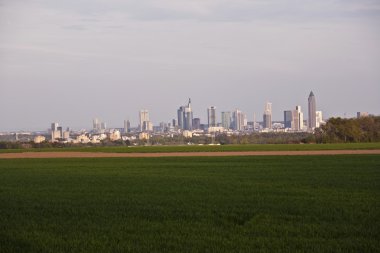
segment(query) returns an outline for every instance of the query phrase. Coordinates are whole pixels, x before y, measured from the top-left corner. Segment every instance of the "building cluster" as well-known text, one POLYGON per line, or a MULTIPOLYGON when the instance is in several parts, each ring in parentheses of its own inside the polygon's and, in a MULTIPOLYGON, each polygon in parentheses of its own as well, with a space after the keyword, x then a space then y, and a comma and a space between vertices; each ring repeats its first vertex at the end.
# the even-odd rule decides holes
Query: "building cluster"
POLYGON ((106 129, 106 123, 102 121, 97 118, 93 119, 93 131, 94 131, 98 133, 102 133, 102 132, 104 133, 106 129))
POLYGON ((316 111, 316 101, 313 92, 311 92, 308 99, 308 119, 306 123, 304 120, 304 115, 301 109, 301 106, 297 105, 294 110, 290 110, 284 111, 284 128, 293 131, 305 131, 312 130, 319 127, 324 123, 322 115, 322 111, 316 111))
POLYGON ((173 126, 175 127, 177 123, 179 129, 186 130, 190 130, 196 129, 197 126, 200 125, 200 120, 197 119, 197 122, 192 122, 194 121, 193 116, 193 114, 191 106, 191 99, 189 99, 187 106, 180 106, 180 107, 177 111, 177 113, 178 119, 176 123, 175 118, 173 121, 173 126), (197 123, 196 124, 194 127, 193 123, 197 123))
POLYGON ((139 113, 139 128, 140 132, 149 131, 153 131, 153 125, 151 121, 149 119, 149 114, 148 110, 141 110, 139 113))
MULTIPOLYGON (((51 137, 51 139, 53 142, 58 140, 67 139, 70 137, 70 130, 68 127, 64 132, 62 126, 59 126, 59 123, 53 123, 52 122, 50 131, 51 137)), ((36 143, 44 141, 41 135, 39 139, 37 135, 36 139, 37 137, 37 141, 35 140, 36 143)))
MULTIPOLYGON (((52 123, 52 128, 50 129, 51 137, 50 141, 53 142, 67 143, 80 144, 78 143, 86 144, 90 143, 94 144, 98 144, 105 140, 114 141, 123 140, 127 140, 127 139, 131 140, 136 139, 132 137, 123 138, 122 134, 121 129, 106 129, 94 127, 92 131, 80 130, 82 131, 73 131, 68 128, 62 133, 59 126, 58 130, 54 130, 58 123, 52 123)), ((40 143, 46 141, 46 137, 42 135, 37 135, 39 136, 35 136, 34 141, 36 143, 40 143)))
MULTIPOLYGON (((135 127, 131 127, 130 120, 124 120, 124 124, 123 128, 117 128, 107 129, 106 123, 96 118, 93 121, 93 129, 90 131, 72 132, 68 127, 64 132, 62 127, 57 123, 52 123, 50 131, 52 142, 89 143, 99 143, 105 140, 113 141, 124 140, 147 140, 155 135, 166 137, 182 136, 186 138, 196 136, 213 136, 218 133, 225 133, 229 135, 256 132, 301 132, 312 131, 316 128, 324 124, 321 111, 317 111, 316 100, 312 91, 308 98, 308 118, 306 122, 304 119, 304 114, 301 109, 301 106, 297 105, 294 110, 284 110, 284 121, 273 121, 272 114, 272 103, 266 102, 261 122, 256 122, 256 115, 252 121, 248 122, 246 114, 238 109, 231 111, 222 111, 220 120, 218 123, 217 109, 214 105, 207 108, 207 123, 202 124, 200 118, 194 118, 191 99, 189 99, 187 105, 180 106, 177 111, 177 117, 168 123, 162 121, 158 126, 154 126, 149 117, 149 111, 145 109, 139 111, 139 124, 135 127)), ((45 136, 36 136, 34 142, 41 142, 46 141, 45 136)), ((362 117, 369 115, 361 111, 357 116, 362 117)))

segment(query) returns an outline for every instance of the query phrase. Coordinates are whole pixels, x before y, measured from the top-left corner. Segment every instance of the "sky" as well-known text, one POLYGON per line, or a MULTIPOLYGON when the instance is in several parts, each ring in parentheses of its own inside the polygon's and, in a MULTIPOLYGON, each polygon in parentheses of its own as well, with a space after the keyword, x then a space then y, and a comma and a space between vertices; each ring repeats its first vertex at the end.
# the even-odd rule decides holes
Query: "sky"
POLYGON ((200 117, 202 123, 207 122, 207 107, 216 105, 219 122, 221 111, 241 110, 247 114, 248 120, 261 119, 266 101, 272 103, 274 120, 283 120, 283 112, 300 104, 307 119, 307 99, 311 90, 315 93, 318 110, 322 110, 325 118, 336 116, 354 116, 357 111, 365 111, 376 115, 380 115, 380 0, 152 0, 0 0, 0 131, 23 130, 46 130, 52 122, 59 122, 62 126, 76 128, 92 128, 92 118, 99 117, 111 127, 123 127, 123 119, 129 119, 134 127, 138 124, 138 110, 148 109, 152 123, 167 122, 176 117, 176 110, 191 98, 195 117, 200 117))

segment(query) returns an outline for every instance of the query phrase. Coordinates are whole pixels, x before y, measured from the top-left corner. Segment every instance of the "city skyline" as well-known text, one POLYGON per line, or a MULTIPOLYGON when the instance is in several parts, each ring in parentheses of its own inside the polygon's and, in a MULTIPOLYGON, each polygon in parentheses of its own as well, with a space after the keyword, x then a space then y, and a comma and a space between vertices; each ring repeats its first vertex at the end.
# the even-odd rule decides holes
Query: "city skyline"
MULTIPOLYGON (((232 111, 225 111, 221 112, 220 121, 218 120, 216 106, 211 106, 207 108, 207 121, 202 123, 200 118, 194 118, 192 109, 191 98, 189 98, 187 105, 181 105, 177 111, 177 117, 168 122, 162 121, 158 124, 154 125, 149 119, 149 110, 143 109, 139 111, 139 122, 136 128, 137 128, 139 132, 152 132, 154 126, 162 129, 166 127, 176 128, 183 131, 188 130, 199 130, 202 128, 209 128, 214 130, 222 128, 238 131, 245 130, 249 122, 246 114, 238 109, 232 111)), ((263 129, 273 130, 272 123, 281 122, 283 123, 283 128, 298 131, 314 130, 315 128, 320 126, 321 123, 325 123, 322 115, 322 111, 317 111, 315 96, 311 90, 308 99, 308 119, 304 121, 303 113, 299 105, 295 106, 295 110, 288 110, 284 111, 284 116, 283 121, 272 120, 272 102, 266 102, 263 117, 262 125, 263 129), (315 119, 310 120, 310 116, 315 119), (314 124, 314 127, 309 126, 314 124)), ((98 118, 93 119, 93 129, 96 133, 104 129, 105 122, 99 122, 98 118), (98 127, 101 123, 102 127, 98 127)), ((130 119, 124 121, 124 127, 123 132, 128 134, 131 129, 130 119)), ((368 116, 368 112, 357 112, 357 117, 368 116)), ((254 112, 253 120, 251 121, 254 131, 256 128, 255 124, 257 123, 254 112)), ((52 123, 52 130, 55 129, 53 125, 58 123, 52 123)), ((116 127, 115 128, 120 129, 120 127, 116 127)))
POLYGON ((86 0, 82 1, 69 0, 65 1, 32 0, 28 1, 2 1, 0 7, 0 42, 0 131, 30 129, 44 129, 48 123, 58 121, 75 128, 86 127, 92 118, 99 117, 111 126, 121 126, 125 118, 137 123, 139 109, 146 108, 151 111, 150 119, 154 124, 174 118, 173 106, 181 105, 186 98, 192 97, 194 117, 206 119, 207 107, 216 106, 219 112, 240 109, 251 119, 254 113, 261 119, 262 107, 267 100, 273 103, 273 120, 281 120, 284 109, 293 109, 295 104, 307 109, 304 94, 313 90, 318 97, 318 110, 323 111, 324 117, 339 116, 354 117, 357 111, 366 111, 376 115, 380 114, 380 72, 380 33, 378 27, 380 20, 380 2, 371 0, 333 1, 324 0, 313 2, 241 0, 231 2, 214 0, 198 1, 163 1, 159 5, 153 1, 86 0))
MULTIPOLYGON (((324 111, 322 116, 322 111, 316 107, 315 97, 313 91, 311 91, 307 99, 307 118, 304 118, 300 105, 296 105, 294 110, 288 110, 284 108, 280 109, 282 113, 282 118, 278 119, 273 119, 272 103, 267 101, 265 104, 263 115, 263 119, 258 121, 254 117, 256 113, 255 111, 251 120, 246 113, 238 108, 227 110, 217 111, 215 106, 210 106, 206 108, 206 113, 204 118, 197 116, 200 115, 196 112, 194 117, 193 107, 190 97, 186 106, 180 106, 177 110, 177 115, 171 119, 158 119, 156 123, 150 120, 150 109, 139 109, 136 122, 131 121, 130 117, 125 117, 115 125, 109 126, 107 121, 100 121, 99 117, 92 118, 92 128, 89 126, 85 126, 77 127, 63 123, 65 125, 70 127, 70 129, 93 129, 97 131, 115 128, 123 128, 128 124, 128 128, 134 127, 142 131, 151 131, 154 126, 158 126, 163 123, 175 124, 179 125, 179 129, 186 130, 194 130, 193 125, 196 119, 197 124, 208 125, 210 120, 210 112, 212 111, 214 123, 212 126, 223 125, 226 120, 222 114, 228 114, 231 120, 229 120, 231 129, 238 130, 247 122, 262 122, 265 128, 272 129, 272 122, 283 122, 285 127, 297 130, 302 130, 304 125, 308 129, 310 129, 310 123, 309 119, 310 109, 310 105, 314 111, 315 120, 313 124, 318 125, 318 118, 320 122, 330 117, 325 117, 324 111), (180 117, 183 117, 183 123, 180 123, 180 117), (187 124, 190 124, 190 128, 187 124)), ((46 125, 45 128, 35 129, 17 129, 5 130, 8 131, 42 131, 46 130, 46 125)), ((359 117, 358 115, 362 114, 368 117, 368 112, 356 112, 352 114, 354 115, 347 118, 359 117)), ((50 121, 53 122, 63 122, 60 120, 50 121)), ((332 117, 341 117, 332 115, 332 117)), ((56 123, 48 123, 51 124, 58 124, 56 123)))

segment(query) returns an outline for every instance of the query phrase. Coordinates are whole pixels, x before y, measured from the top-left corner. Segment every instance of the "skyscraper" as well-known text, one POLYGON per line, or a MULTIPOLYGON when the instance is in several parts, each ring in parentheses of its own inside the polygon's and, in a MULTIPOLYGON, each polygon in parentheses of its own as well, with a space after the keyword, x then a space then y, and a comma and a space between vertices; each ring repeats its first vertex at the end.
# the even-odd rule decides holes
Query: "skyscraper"
POLYGON ((129 133, 130 131, 130 121, 128 120, 124 120, 124 133, 129 133))
POLYGON ((144 121, 143 124, 142 131, 153 131, 153 125, 151 121, 144 121))
POLYGON ((256 114, 257 113, 253 113, 253 125, 252 126, 254 131, 258 130, 257 129, 256 114))
POLYGON ((272 129, 272 103, 267 102, 265 108, 263 116, 263 128, 270 129, 272 129))
POLYGON ((185 112, 185 106, 180 106, 178 110, 177 109, 178 122, 178 126, 180 129, 184 129, 185 121, 184 119, 185 115, 184 116, 185 112))
POLYGON ((98 118, 94 118, 93 121, 93 130, 97 130, 100 129, 99 119, 98 118))
POLYGON ((51 139, 53 142, 57 139, 62 138, 62 128, 61 126, 60 128, 58 123, 52 123, 51 126, 51 139))
POLYGON ((231 112, 222 112, 221 115, 222 122, 220 123, 222 123, 222 127, 224 127, 226 129, 230 129, 231 127, 231 112))
POLYGON ((61 127, 57 127, 57 130, 59 138, 62 138, 63 136, 63 128, 61 127))
POLYGON ((57 123, 52 123, 51 126, 51 131, 57 131, 58 129, 59 124, 57 123))
POLYGON ((308 127, 311 131, 312 130, 316 128, 316 102, 315 97, 312 91, 311 91, 309 96, 308 99, 308 127))
POLYGON ((193 130, 193 125, 192 127, 193 119, 193 114, 191 106, 191 99, 189 98, 188 106, 185 109, 185 130, 193 130))
POLYGON ((193 128, 193 114, 191 106, 191 100, 189 97, 189 101, 187 106, 181 106, 177 111, 178 121, 178 125, 180 129, 187 130, 192 130, 193 128))
POLYGON ((200 119, 201 118, 194 118, 193 121, 193 129, 200 129, 200 124, 201 126, 200 119))
POLYGON ((303 112, 301 110, 301 106, 297 105, 299 106, 296 106, 296 109, 298 113, 299 117, 299 121, 298 126, 299 126, 299 130, 302 130, 304 127, 304 121, 303 112))
POLYGON ((216 107, 212 106, 207 109, 208 119, 208 127, 216 127, 216 107))
POLYGON ((243 112, 237 109, 233 112, 232 117, 233 121, 232 126, 233 124, 233 129, 237 131, 241 131, 244 130, 245 122, 244 122, 246 117, 245 116, 243 112))
MULTIPOLYGON (((144 128, 144 122, 149 122, 149 114, 148 110, 144 109, 145 110, 140 110, 139 115, 139 125, 140 131, 146 130, 144 128)), ((145 127, 146 126, 149 124, 145 123, 145 127)))
POLYGON ((292 126, 292 111, 288 110, 289 111, 284 111, 284 127, 287 128, 291 128, 292 126))
POLYGON ((301 106, 296 106, 296 109, 292 111, 292 119, 291 128, 294 130, 299 131, 303 129, 303 114, 301 110, 301 106))
POLYGON ((105 130, 106 127, 104 126, 106 125, 105 122, 103 122, 97 118, 94 118, 93 121, 93 131, 96 132, 102 132, 100 131, 105 130))
POLYGON ((316 127, 320 127, 321 125, 322 123, 323 125, 323 120, 322 111, 316 111, 316 127))

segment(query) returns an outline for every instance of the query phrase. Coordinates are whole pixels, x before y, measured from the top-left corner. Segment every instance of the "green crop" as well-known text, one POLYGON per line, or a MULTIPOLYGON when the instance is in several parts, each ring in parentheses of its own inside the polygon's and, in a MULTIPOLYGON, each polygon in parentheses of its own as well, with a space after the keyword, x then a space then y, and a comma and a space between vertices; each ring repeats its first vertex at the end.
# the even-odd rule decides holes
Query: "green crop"
POLYGON ((335 156, 306 156, 228 157, 126 158, 67 159, 30 159, 0 160, 0 252, 219 252, 380 252, 380 156, 374 155, 335 156))

